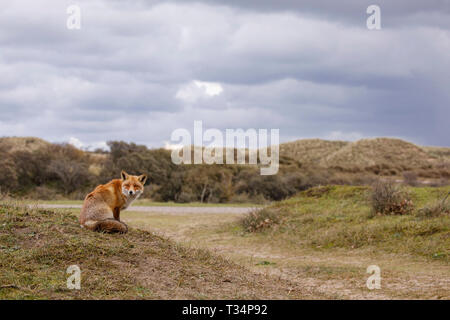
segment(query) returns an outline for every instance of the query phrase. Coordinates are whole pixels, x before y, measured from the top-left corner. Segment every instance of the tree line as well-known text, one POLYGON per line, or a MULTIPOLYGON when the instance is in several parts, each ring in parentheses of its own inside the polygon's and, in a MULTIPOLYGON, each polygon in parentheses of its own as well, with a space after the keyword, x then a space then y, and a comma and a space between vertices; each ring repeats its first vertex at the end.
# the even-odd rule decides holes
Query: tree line
POLYGON ((119 178, 120 171, 124 170, 132 174, 147 174, 149 178, 144 197, 160 201, 191 202, 195 201, 216 203, 225 202, 263 202, 269 200, 281 200, 299 191, 315 185, 329 182, 329 176, 324 172, 302 168, 300 163, 288 158, 281 157, 279 174, 271 176, 261 176, 258 166, 240 165, 176 165, 172 163, 170 150, 161 149, 150 149, 145 146, 121 141, 108 141, 110 152, 86 152, 68 144, 49 144, 36 150, 19 150, 12 152, 0 149, 0 166, 2 174, 0 176, 0 192, 15 197, 46 199, 59 199, 64 198, 81 199, 96 186, 107 182, 112 179, 119 178))

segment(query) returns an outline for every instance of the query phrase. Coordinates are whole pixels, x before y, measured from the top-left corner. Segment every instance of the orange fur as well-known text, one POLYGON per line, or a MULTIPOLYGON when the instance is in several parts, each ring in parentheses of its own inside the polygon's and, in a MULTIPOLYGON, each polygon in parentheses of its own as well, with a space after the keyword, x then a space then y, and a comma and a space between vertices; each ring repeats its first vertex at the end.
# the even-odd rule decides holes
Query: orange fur
POLYGON ((142 194, 147 175, 135 176, 129 175, 123 171, 121 172, 122 179, 115 179, 104 185, 99 185, 90 193, 85 198, 79 219, 80 225, 94 231, 113 232, 117 232, 126 233, 128 229, 126 225, 120 221, 120 212, 125 209, 142 194))

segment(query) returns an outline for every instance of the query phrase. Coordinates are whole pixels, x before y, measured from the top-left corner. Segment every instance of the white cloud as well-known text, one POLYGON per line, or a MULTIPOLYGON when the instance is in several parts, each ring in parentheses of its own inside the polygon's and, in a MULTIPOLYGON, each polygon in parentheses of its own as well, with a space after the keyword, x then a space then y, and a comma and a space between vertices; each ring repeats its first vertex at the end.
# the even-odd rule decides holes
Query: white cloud
POLYGON ((209 82, 194 80, 188 84, 181 87, 177 92, 175 97, 188 103, 194 103, 201 99, 203 99, 220 95, 223 91, 223 88, 220 83, 209 82))
POLYGON ((337 131, 333 131, 324 137, 324 139, 328 140, 332 140, 351 141, 356 141, 365 138, 361 133, 357 132, 347 132, 337 131))
POLYGON ((84 148, 84 144, 78 139, 74 137, 70 137, 68 143, 76 147, 77 148, 81 149, 84 148))
POLYGON ((104 141, 96 142, 88 144, 83 143, 82 141, 75 137, 70 137, 68 141, 68 143, 80 149, 91 151, 95 151, 97 149, 105 150, 109 150, 109 147, 108 147, 106 142, 104 141))
POLYGON ((164 144, 164 149, 171 150, 178 150, 183 148, 183 145, 179 144, 173 144, 169 142, 165 141, 164 144))
POLYGON ((195 80, 194 83, 197 87, 203 89, 205 94, 208 96, 213 96, 220 95, 223 91, 223 87, 219 84, 221 83, 205 82, 195 80))

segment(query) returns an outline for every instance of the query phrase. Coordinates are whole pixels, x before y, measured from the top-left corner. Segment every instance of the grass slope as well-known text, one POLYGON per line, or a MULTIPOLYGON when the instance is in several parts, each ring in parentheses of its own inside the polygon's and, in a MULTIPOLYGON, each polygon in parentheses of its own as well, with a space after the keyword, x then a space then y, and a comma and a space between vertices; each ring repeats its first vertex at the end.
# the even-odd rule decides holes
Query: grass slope
MULTIPOLYGON (((322 250, 340 248, 352 250, 359 248, 369 248, 386 252, 422 256, 432 259, 438 259, 445 262, 450 262, 450 216, 446 215, 435 217, 421 217, 415 214, 398 216, 371 216, 371 209, 368 203, 369 193, 369 187, 333 186, 325 186, 313 188, 303 192, 292 198, 275 204, 268 208, 277 211, 284 212, 283 222, 276 228, 265 232, 269 242, 276 238, 282 246, 305 246, 322 250)), ((440 198, 450 191, 450 187, 443 188, 409 188, 415 207, 418 209, 440 198)))
POLYGON ((257 299, 298 298, 309 297, 302 293, 299 287, 287 281, 256 274, 213 254, 208 251, 188 248, 148 232, 132 229, 125 235, 111 235, 91 232, 80 228, 76 218, 69 213, 32 209, 20 205, 0 204, 0 299, 137 299, 141 298, 156 299, 257 299), (67 267, 75 264, 81 268, 81 290, 70 290, 66 288, 67 267))

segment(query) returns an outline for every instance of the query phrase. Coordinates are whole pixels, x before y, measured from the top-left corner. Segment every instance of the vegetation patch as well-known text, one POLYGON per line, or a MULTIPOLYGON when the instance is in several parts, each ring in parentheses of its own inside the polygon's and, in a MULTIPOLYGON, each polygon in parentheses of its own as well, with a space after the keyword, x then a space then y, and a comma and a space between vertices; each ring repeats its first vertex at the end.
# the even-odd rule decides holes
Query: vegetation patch
POLYGON ((422 148, 398 139, 366 139, 355 142, 329 141, 314 139, 301 140, 280 145, 279 173, 272 176, 261 176, 257 165, 215 165, 201 164, 194 166, 173 164, 171 158, 171 151, 163 149, 150 149, 145 146, 121 141, 108 141, 109 151, 97 150, 93 152, 83 151, 69 144, 54 144, 32 137, 28 138, 0 138, 0 165, 2 172, 0 179, 0 197, 5 193, 17 199, 25 198, 29 199, 48 200, 82 199, 99 184, 104 184, 117 177, 122 169, 133 174, 148 174, 150 185, 146 187, 142 197, 155 201, 184 203, 189 202, 212 203, 264 203, 283 200, 309 188, 322 185, 371 185, 376 178, 387 176, 402 180, 406 184, 417 186, 424 185, 444 186, 449 184, 450 174, 450 148, 422 148))
POLYGON ((434 202, 424 207, 418 211, 417 215, 423 217, 438 217, 444 215, 450 215, 450 201, 448 201, 448 196, 449 198, 450 193, 446 193, 448 194, 442 199, 434 202))
MULTIPOLYGON (((304 191, 293 197, 284 201, 278 202, 266 208, 267 212, 285 212, 282 222, 269 234, 262 234, 257 237, 261 242, 266 236, 269 243, 277 242, 277 246, 296 247, 308 247, 320 250, 326 250, 341 248, 352 250, 360 248, 364 248, 391 253, 414 255, 450 262, 450 214, 430 215, 426 220, 417 214, 400 214, 372 215, 373 210, 371 198, 372 190, 367 187, 331 186, 323 197, 312 197, 307 195, 313 192, 319 195, 320 191, 304 191)), ((427 207, 439 199, 442 204, 442 194, 446 194, 450 191, 450 187, 438 188, 419 188, 411 187, 404 190, 418 207, 427 207)), ((258 219, 253 215, 252 224, 243 224, 241 219, 239 226, 245 231, 248 225, 253 226, 258 219)))
POLYGON ((286 211, 270 208, 264 208, 262 209, 255 209, 250 212, 240 219, 240 223, 246 232, 258 232, 269 229, 281 224, 284 220, 286 216, 286 211))
POLYGON ((331 191, 333 187, 331 186, 319 186, 317 187, 311 188, 305 191, 304 194, 309 197, 315 197, 319 198, 327 194, 331 191))

